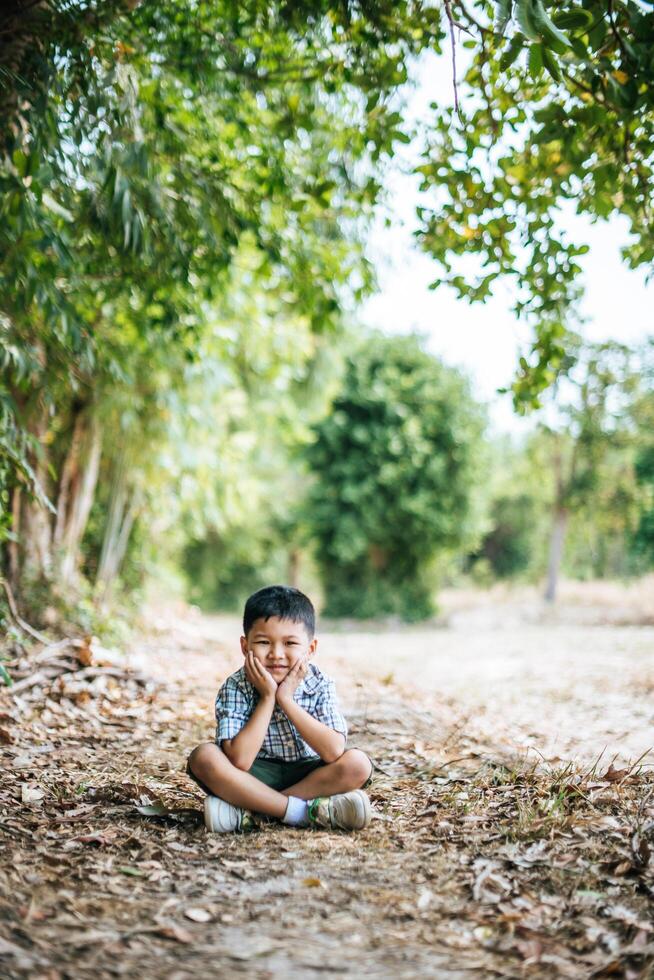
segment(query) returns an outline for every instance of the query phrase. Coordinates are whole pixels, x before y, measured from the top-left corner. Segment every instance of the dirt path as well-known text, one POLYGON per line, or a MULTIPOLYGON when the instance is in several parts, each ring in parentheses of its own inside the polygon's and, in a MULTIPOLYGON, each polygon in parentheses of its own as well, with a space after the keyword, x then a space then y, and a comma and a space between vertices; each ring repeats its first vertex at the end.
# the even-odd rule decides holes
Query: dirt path
MULTIPOLYGON (((371 752, 380 767, 371 795, 379 816, 368 830, 356 835, 295 831, 270 825, 248 836, 208 836, 199 821, 201 798, 182 772, 182 760, 195 742, 211 736, 211 706, 217 684, 235 666, 228 639, 238 633, 234 619, 195 617, 180 620, 168 615, 153 623, 152 633, 129 658, 136 673, 124 679, 95 651, 95 665, 3 699, 1 705, 3 783, 0 796, 0 976, 50 979, 95 977, 318 977, 601 976, 647 977, 654 963, 653 893, 654 805, 651 771, 602 764, 593 772, 540 763, 524 749, 525 739, 541 737, 524 728, 519 712, 506 715, 521 688, 510 685, 512 651, 503 643, 509 667, 494 707, 478 713, 487 682, 472 670, 477 654, 466 631, 456 640, 457 629, 323 637, 323 667, 336 676, 351 724, 351 742, 371 752), (157 817, 138 811, 154 803, 174 812, 157 817)), ((596 688, 616 677, 609 647, 607 668, 592 660, 598 679, 591 691, 575 693, 573 704, 583 731, 568 730, 583 756, 596 688)), ((542 694, 537 719, 543 735, 551 699, 542 676, 533 673, 529 698, 542 694)), ((538 648, 535 633, 529 645, 535 664, 538 648)))

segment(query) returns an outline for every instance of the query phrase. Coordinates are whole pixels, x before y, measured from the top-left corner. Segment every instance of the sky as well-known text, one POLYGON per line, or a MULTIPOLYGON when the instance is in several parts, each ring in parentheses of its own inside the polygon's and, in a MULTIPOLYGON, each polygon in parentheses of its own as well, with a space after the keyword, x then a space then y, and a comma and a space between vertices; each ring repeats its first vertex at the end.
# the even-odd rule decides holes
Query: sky
MULTIPOLYGON (((417 331, 425 336, 428 349, 449 364, 463 369, 471 378, 476 396, 488 403, 490 423, 494 431, 520 434, 533 426, 534 419, 521 419, 513 413, 510 396, 497 394, 497 389, 510 384, 519 355, 527 352, 531 335, 529 329, 512 315, 508 289, 500 287, 487 303, 470 305, 445 286, 432 291, 427 286, 438 276, 437 264, 413 244, 412 233, 417 226, 415 210, 420 200, 418 181, 401 171, 418 156, 418 147, 411 144, 387 174, 388 204, 376 221, 369 240, 368 253, 377 270, 379 292, 368 299, 360 312, 363 323, 391 332, 417 331), (383 226, 386 213, 392 218, 392 227, 383 226)), ((627 225, 622 218, 594 224, 572 213, 564 223, 574 240, 587 243, 591 250, 579 260, 583 267, 586 295, 581 309, 587 320, 581 332, 590 340, 616 339, 625 343, 637 343, 654 334, 654 281, 646 286, 644 270, 630 270, 621 261, 620 246, 627 242, 627 225)), ((415 69, 415 87, 407 99, 407 116, 412 120, 425 115, 431 101, 451 101, 452 85, 449 57, 428 56, 415 69)))

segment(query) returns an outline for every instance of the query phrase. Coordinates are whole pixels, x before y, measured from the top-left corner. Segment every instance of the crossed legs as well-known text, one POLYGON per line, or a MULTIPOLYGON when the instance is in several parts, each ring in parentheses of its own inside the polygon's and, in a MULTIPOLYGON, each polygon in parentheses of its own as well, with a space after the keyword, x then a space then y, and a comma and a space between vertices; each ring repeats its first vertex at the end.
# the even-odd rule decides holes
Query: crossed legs
POLYGON ((316 769, 297 783, 281 792, 271 788, 249 773, 234 766, 220 748, 215 743, 203 743, 195 748, 189 756, 189 767, 194 776, 216 795, 232 805, 281 819, 285 816, 289 795, 305 800, 347 792, 362 787, 370 776, 372 767, 369 759, 361 750, 349 749, 336 761, 316 769))

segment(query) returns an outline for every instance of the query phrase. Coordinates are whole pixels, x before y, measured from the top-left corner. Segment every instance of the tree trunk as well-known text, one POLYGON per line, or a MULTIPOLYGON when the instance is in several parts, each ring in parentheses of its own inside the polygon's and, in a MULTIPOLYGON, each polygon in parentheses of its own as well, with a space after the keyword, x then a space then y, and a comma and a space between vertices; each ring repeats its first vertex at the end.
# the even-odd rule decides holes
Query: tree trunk
POLYGON ((18 484, 13 489, 11 497, 11 505, 12 519, 11 528, 12 536, 8 542, 8 577, 10 586, 15 593, 18 589, 20 572, 20 557, 18 540, 21 532, 21 523, 20 519, 21 511, 21 507, 22 487, 18 484))
POLYGON ((118 535, 111 553, 107 571, 106 588, 109 588, 120 572, 127 548, 132 528, 141 505, 140 495, 134 492, 131 500, 124 514, 118 535))
POLYGON ((568 511, 558 507, 555 511, 550 540, 549 556, 546 588, 544 597, 547 602, 554 603, 556 596, 559 572, 564 549, 565 538, 569 517, 568 511))
POLYGON ((79 478, 80 457, 81 453, 84 433, 85 422, 82 412, 76 414, 70 445, 62 468, 57 499, 57 513, 53 538, 55 547, 60 547, 63 541, 69 509, 69 500, 72 488, 79 478))
POLYGON ((34 496, 22 495, 22 503, 19 519, 21 530, 21 559, 17 585, 50 579, 52 571, 52 537, 51 514, 54 509, 48 500, 49 478, 46 436, 47 437, 49 420, 47 410, 42 407, 31 431, 41 446, 33 465, 38 494, 34 496))
POLYGON ((292 587, 297 588, 300 576, 300 550, 297 548, 291 548, 288 559, 288 584, 292 587))
POLYGON ((108 514, 96 581, 102 588, 102 597, 106 598, 114 581, 119 573, 126 551, 134 521, 141 507, 142 497, 140 491, 133 491, 130 498, 128 487, 126 459, 123 453, 117 464, 113 482, 108 514))
MULTIPOLYGON (((61 579, 65 583, 70 583, 76 574, 79 566, 79 553, 82 540, 92 506, 98 478, 102 444, 102 431, 98 420, 92 417, 86 437, 80 443, 84 448, 86 459, 78 473, 73 472, 71 501, 65 516, 65 524, 61 533, 62 554, 60 568, 61 579)), ((76 466, 82 451, 81 447, 78 451, 78 459, 71 462, 71 466, 76 466)), ((71 453, 74 448, 71 444, 71 453)))

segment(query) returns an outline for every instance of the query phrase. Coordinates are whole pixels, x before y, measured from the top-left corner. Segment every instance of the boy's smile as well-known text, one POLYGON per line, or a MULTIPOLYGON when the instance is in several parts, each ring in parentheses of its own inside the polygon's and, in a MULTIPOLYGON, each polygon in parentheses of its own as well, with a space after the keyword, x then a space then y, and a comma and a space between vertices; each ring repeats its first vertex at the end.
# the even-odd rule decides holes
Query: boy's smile
POLYGON ((271 675, 279 685, 296 661, 305 656, 311 656, 315 651, 317 644, 316 638, 311 639, 303 623, 272 616, 268 619, 258 618, 253 624, 246 637, 241 637, 241 647, 244 657, 250 649, 255 658, 271 675))

